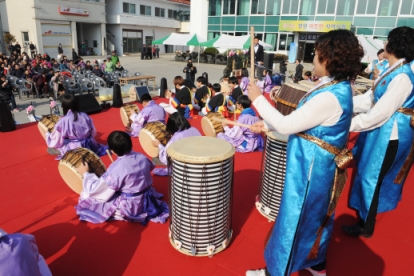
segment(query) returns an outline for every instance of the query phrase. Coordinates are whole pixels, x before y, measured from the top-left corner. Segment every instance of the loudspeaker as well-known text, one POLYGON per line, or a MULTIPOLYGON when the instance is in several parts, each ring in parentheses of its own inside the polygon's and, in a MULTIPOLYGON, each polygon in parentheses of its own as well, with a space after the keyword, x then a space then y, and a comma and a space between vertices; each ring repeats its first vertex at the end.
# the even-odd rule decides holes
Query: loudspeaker
POLYGON ((162 78, 160 82, 160 97, 165 98, 165 91, 168 89, 167 82, 166 78, 162 78))
POLYGON ((14 120, 12 114, 11 116, 11 111, 7 102, 3 101, 1 102, 0 103, 0 131, 3 132, 8 132, 16 130, 16 128, 14 120))
POLYGON ((113 87, 113 101, 112 106, 115 107, 119 108, 123 106, 123 102, 122 98, 121 89, 119 84, 115 83, 113 87))
POLYGON ((204 72, 202 75, 202 78, 203 76, 206 80, 206 85, 210 84, 209 83, 208 78, 208 73, 204 72))
POLYGON ((80 95, 74 96, 78 98, 80 107, 80 111, 88 114, 100 112, 102 111, 102 108, 98 101, 96 99, 94 95, 89 93, 87 94, 80 95))
POLYGON ((264 53, 264 64, 263 66, 267 69, 271 71, 273 71, 274 55, 275 54, 264 53))

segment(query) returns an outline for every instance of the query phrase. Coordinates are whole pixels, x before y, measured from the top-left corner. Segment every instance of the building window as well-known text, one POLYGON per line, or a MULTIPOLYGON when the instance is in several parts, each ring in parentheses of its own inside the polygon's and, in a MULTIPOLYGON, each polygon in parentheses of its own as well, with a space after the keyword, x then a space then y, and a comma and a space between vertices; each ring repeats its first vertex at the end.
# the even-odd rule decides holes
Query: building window
POLYGON ((376 0, 358 0, 357 11, 356 9, 356 14, 374 14, 376 13, 377 5, 378 1, 376 0))
POLYGON ((299 0, 283 0, 283 14, 298 14, 299 0))
POLYGON ((124 2, 123 5, 123 13, 129 13, 134 14, 136 13, 135 4, 127 3, 124 2))
POLYGON ((169 9, 168 10, 168 18, 172 19, 176 19, 177 15, 177 11, 169 9))
POLYGON ((414 1, 412 0, 402 0, 400 11, 400 14, 403 15, 413 15, 414 13, 414 1))
POLYGON ((94 2, 98 3, 101 1, 99 0, 83 0, 81 1, 88 2, 94 2))
POLYGON ((209 11, 208 15, 211 16, 217 16, 221 15, 221 6, 222 0, 210 0, 209 3, 209 11))
POLYGON ((223 0, 223 15, 233 15, 235 14, 236 0, 223 0))
POLYGON ((144 15, 151 16, 151 6, 140 5, 140 15, 144 15))
POLYGON ((300 15, 313 15, 315 14, 316 0, 302 0, 301 6, 300 15))
POLYGON ((165 9, 161 8, 159 8, 155 7, 155 16, 158 17, 165 17, 165 9))
MULTIPOLYGON (((320 14, 335 14, 335 10, 336 2, 340 2, 342 1, 330 0, 319 0, 318 5, 317 13, 320 14)), ((345 2, 347 1, 343 1, 341 2, 345 2)))
POLYGON ((290 45, 293 41, 294 37, 294 34, 279 34, 279 45, 278 50, 284 50, 289 51, 290 49, 290 45))
POLYGON ((267 0, 266 14, 269 15, 280 15, 281 5, 282 0, 267 0))
POLYGON ((265 7, 266 1, 264 0, 252 0, 251 10, 251 14, 265 14, 265 7))
POLYGON ((29 41, 29 37, 28 32, 22 32, 22 35, 23 41, 29 41))
POLYGON ((272 51, 276 50, 276 48, 277 42, 276 44, 277 38, 277 33, 265 33, 265 40, 264 42, 269 44, 272 45, 272 49, 271 49, 272 51))
POLYGON ((249 15, 250 5, 250 0, 238 0, 237 13, 237 15, 249 15))
POLYGON ((356 4, 355 0, 341 0, 343 1, 338 1, 337 10, 337 15, 347 15, 352 16, 354 15, 355 5, 356 4))
POLYGON ((380 3, 380 5, 378 11, 378 16, 396 16, 398 11, 399 5, 400 0, 381 0, 380 3))

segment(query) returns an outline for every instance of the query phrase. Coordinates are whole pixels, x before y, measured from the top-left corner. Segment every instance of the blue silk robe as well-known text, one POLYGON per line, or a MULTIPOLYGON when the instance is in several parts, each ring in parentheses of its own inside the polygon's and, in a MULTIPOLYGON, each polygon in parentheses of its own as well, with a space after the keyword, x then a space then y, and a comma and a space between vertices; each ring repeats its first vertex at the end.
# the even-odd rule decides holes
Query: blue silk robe
MULTIPOLYGON (((378 209, 378 213, 383 212, 390 211, 396 208, 401 196, 404 180, 399 184, 394 183, 394 180, 401 168, 409 153, 413 140, 413 128, 410 127, 410 116, 403 114, 399 112, 395 112, 393 116, 384 124, 378 128, 361 133, 354 148, 354 159, 356 160, 358 171, 352 187, 350 199, 350 207, 358 210, 360 217, 364 220, 366 220, 377 184, 381 168, 392 132, 394 121, 396 121, 398 126, 398 139, 399 143, 396 158, 390 170, 384 178, 380 190, 378 209)), ((408 63, 399 68, 383 79, 380 82, 374 92, 374 102, 377 102, 384 94, 387 90, 390 83, 398 74, 406 74, 414 84, 414 75, 408 63)), ((413 90, 404 103, 402 107, 409 108, 414 108, 414 92, 413 90)))
MULTIPOLYGON (((291 273, 323 262, 326 258, 327 249, 333 228, 334 216, 333 214, 323 231, 317 258, 308 260, 308 255, 317 237, 317 230, 322 224, 327 214, 330 201, 331 191, 334 181, 336 166, 334 162, 334 155, 313 143, 295 135, 290 135, 287 150, 287 164, 284 188, 280 210, 271 236, 265 250, 265 258, 268 270, 272 276, 290 275, 291 273)), ((317 126, 304 132, 320 139, 340 149, 346 145, 352 116, 353 105, 352 100, 352 90, 348 80, 313 92, 308 98, 309 99, 323 92, 329 92, 335 95, 341 105, 343 112, 338 122, 333 126, 317 126)), ((298 106, 299 109, 305 102, 301 101, 298 106)))

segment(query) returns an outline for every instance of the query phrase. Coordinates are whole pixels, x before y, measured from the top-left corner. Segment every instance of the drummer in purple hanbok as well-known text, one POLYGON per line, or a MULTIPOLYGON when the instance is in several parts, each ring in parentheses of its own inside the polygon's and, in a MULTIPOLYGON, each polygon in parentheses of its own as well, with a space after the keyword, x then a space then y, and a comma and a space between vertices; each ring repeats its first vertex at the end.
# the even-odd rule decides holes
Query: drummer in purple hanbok
MULTIPOLYGON (((234 126, 232 129, 225 125, 224 127, 225 131, 224 133, 218 133, 217 138, 225 140, 232 144, 235 148, 237 152, 241 152, 243 153, 257 151, 262 151, 264 143, 262 136, 260 134, 254 133, 248 128, 240 126, 234 126)), ((251 102, 247 95, 243 95, 238 98, 236 105, 237 105, 237 109, 241 110, 241 113, 237 123, 248 125, 252 125, 260 120, 259 119, 252 108, 250 108, 251 102)))
MULTIPOLYGON (((171 135, 171 138, 165 147, 157 140, 153 141, 153 145, 159 148, 159 159, 162 164, 167 165, 167 150, 170 145, 176 141, 183 138, 195 136, 201 136, 200 132, 196 128, 192 127, 186 118, 177 111, 169 116, 166 127, 166 131, 171 135)), ((168 168, 154 168, 154 174, 162 176, 168 175, 168 168)))
POLYGON ((256 83, 259 88, 260 88, 262 92, 270 93, 274 85, 272 81, 271 75, 271 71, 270 71, 266 69, 264 70, 263 71, 263 76, 262 80, 258 80, 256 83))
POLYGON ((89 169, 87 164, 82 164, 77 170, 83 177, 83 189, 80 195, 79 201, 75 208, 80 219, 94 223, 100 223, 110 220, 121 220, 133 222, 141 222, 144 226, 149 220, 156 222, 165 223, 169 215, 169 209, 167 204, 159 199, 163 195, 156 192, 152 185, 153 182, 151 172, 155 166, 151 161, 142 154, 132 151, 132 139, 126 132, 118 131, 114 131, 109 135, 108 140, 109 149, 115 153, 118 157, 116 161, 111 164, 108 169, 100 178, 93 173, 88 173, 89 169))
POLYGON ((54 127, 54 131, 52 133, 46 132, 46 141, 48 148, 48 153, 54 155, 59 155, 55 160, 60 160, 63 155, 69 150, 79 148, 81 147, 89 149, 94 152, 99 156, 105 155, 107 147, 98 143, 94 138, 96 134, 96 130, 92 120, 87 114, 79 111, 79 99, 69 94, 64 94, 62 101, 62 108, 65 116, 60 118, 54 127))
POLYGON ((141 96, 140 100, 144 108, 137 114, 135 113, 130 116, 132 123, 130 128, 127 127, 127 132, 129 132, 132 137, 137 137, 140 131, 147 123, 159 121, 165 124, 166 113, 163 107, 160 106, 152 100, 151 96, 149 94, 145 94, 141 96))
POLYGON ((0 275, 22 275, 45 276, 50 276, 52 275, 43 257, 39 253, 34 235, 17 233, 13 234, 8 234, 0 228, 0 275))
POLYGON ((241 74, 242 78, 239 85, 242 90, 244 95, 247 95, 247 87, 250 81, 249 78, 249 74, 247 68, 242 68, 242 72, 241 74))

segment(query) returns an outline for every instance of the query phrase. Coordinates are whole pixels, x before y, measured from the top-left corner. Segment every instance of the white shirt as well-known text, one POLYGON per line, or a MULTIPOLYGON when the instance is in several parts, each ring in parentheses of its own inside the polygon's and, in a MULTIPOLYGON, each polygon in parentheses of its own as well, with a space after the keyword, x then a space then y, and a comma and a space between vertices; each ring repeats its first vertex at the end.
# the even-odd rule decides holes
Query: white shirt
MULTIPOLYGON (((319 94, 306 101, 302 106, 286 116, 283 115, 270 104, 264 96, 259 96, 253 103, 253 104, 264 120, 266 125, 269 130, 275 130, 282 134, 289 135, 308 130, 319 125, 326 126, 333 126, 338 122, 343 112, 342 108, 337 98, 330 92, 326 91, 319 94)), ((322 81, 306 94, 308 94, 325 84, 330 82, 334 79, 326 76, 319 79, 322 81)))
MULTIPOLYGON (((375 60, 373 61, 369 64, 365 70, 366 73, 368 74, 372 73, 372 70, 373 72, 375 66, 374 63, 375 60)), ((382 64, 382 63, 387 60, 386 59, 382 59, 380 62, 378 59, 378 63, 376 65, 378 68, 378 65, 382 64)), ((385 68, 386 69, 388 69, 388 65, 389 66, 388 64, 385 68)), ((381 74, 381 72, 384 70, 379 70, 381 74)))
MULTIPOLYGON (((371 130, 380 127, 388 121, 393 115, 403 104, 411 93, 413 86, 409 78, 406 74, 399 74, 390 82, 385 93, 376 103, 371 109, 373 94, 371 90, 362 95, 353 97, 354 108, 354 112, 358 113, 361 112, 365 112, 354 117, 351 124, 350 131, 355 132, 359 132, 371 130)), ((394 121, 393 129, 391 135, 390 140, 398 140, 398 127, 396 122, 394 121)), ((402 63, 406 59, 400 59, 391 67, 387 69, 386 73, 402 63)), ((378 78, 375 83, 385 81, 378 78)))
POLYGON ((257 53, 259 46, 259 44, 255 44, 254 46, 254 50, 256 54, 257 53))

